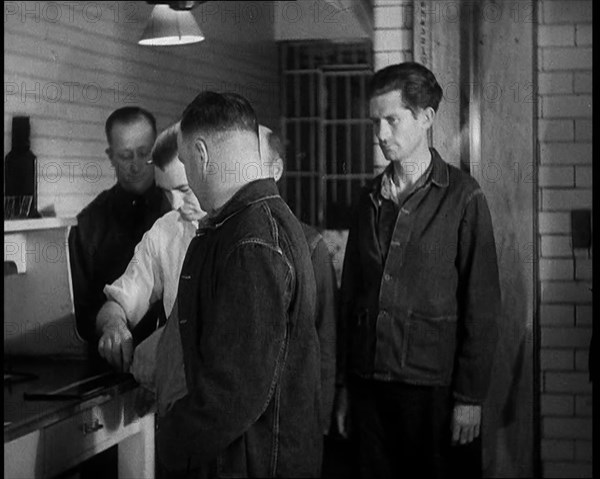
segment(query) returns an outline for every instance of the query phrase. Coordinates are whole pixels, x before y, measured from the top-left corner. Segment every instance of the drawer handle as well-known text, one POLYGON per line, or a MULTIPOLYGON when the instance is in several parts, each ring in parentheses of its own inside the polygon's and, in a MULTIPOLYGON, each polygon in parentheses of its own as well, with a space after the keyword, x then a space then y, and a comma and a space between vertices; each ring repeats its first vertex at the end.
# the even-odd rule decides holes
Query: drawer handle
POLYGON ((82 430, 84 435, 86 435, 97 431, 103 428, 105 426, 104 425, 100 423, 98 419, 95 419, 94 422, 90 422, 82 424, 82 430))

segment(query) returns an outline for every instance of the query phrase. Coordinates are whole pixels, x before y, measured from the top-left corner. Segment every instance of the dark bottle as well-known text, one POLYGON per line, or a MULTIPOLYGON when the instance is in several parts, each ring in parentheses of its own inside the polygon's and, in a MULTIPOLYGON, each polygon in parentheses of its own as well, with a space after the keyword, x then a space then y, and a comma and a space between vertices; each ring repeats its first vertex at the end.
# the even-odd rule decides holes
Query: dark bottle
MULTIPOLYGON (((30 118, 27 116, 14 116, 12 123, 12 148, 5 158, 5 173, 4 177, 5 187, 4 196, 20 197, 19 202, 23 196, 31 196, 32 200, 27 217, 32 218, 40 217, 37 208, 37 158, 30 149, 30 118)), ((16 206, 15 216, 19 217, 23 217, 24 210, 20 206, 16 206)))

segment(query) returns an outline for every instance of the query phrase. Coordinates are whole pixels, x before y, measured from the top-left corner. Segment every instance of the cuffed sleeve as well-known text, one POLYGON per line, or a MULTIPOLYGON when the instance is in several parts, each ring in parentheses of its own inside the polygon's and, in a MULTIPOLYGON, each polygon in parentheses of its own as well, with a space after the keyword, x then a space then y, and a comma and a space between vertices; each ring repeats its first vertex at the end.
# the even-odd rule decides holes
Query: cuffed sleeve
POLYGON ((163 281, 161 268, 158 262, 160 253, 157 248, 158 232, 154 227, 145 233, 140 242, 135 248, 134 254, 123 275, 111 284, 104 287, 104 293, 107 299, 118 303, 125 312, 129 328, 133 329, 150 309, 151 305, 162 298, 163 292, 163 281))
POLYGON ((493 359, 498 337, 498 326, 501 299, 497 257, 490 212, 483 192, 479 188, 468 197, 460 225, 457 264, 459 275, 458 297, 459 317, 453 389, 455 399, 467 403, 479 403, 484 400, 489 386, 493 359))

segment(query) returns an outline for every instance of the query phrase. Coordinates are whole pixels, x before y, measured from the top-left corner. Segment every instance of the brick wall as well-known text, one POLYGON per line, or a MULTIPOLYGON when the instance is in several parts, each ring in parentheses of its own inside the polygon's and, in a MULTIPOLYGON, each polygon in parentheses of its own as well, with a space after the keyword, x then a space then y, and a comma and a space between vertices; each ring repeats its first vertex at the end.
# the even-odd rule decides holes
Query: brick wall
POLYGON ((542 473, 544 477, 592 477, 592 389, 588 379, 588 350, 592 327, 591 287, 592 273, 591 250, 573 249, 571 243, 570 209, 592 208, 592 69, 592 1, 541 0, 538 4, 538 109, 539 235, 540 252, 539 265, 541 299, 540 310, 541 347, 540 355, 541 381, 541 445, 542 473))

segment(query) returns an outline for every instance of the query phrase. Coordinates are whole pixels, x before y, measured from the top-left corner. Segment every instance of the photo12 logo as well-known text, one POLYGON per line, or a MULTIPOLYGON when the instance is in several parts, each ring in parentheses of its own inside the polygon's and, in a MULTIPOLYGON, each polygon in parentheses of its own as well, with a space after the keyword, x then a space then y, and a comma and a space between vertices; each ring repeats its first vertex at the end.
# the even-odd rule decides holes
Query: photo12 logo
POLYGON ((95 82, 32 82, 22 81, 20 82, 4 82, 4 104, 11 100, 23 103, 31 102, 36 103, 60 103, 64 102, 75 103, 96 103, 107 96, 115 103, 133 103, 139 100, 139 85, 134 82, 115 82, 107 87, 95 82))
POLYGON ((23 1, 21 2, 4 2, 4 25, 15 22, 54 23, 60 22, 77 24, 82 22, 91 23, 96 23, 103 20, 118 23, 136 23, 142 20, 138 12, 141 2, 53 2, 23 1))
POLYGON ((421 14, 428 16, 432 23, 457 23, 468 18, 485 22, 495 23, 508 16, 510 20, 516 23, 532 23, 534 14, 534 2, 522 0, 517 0, 510 2, 501 2, 489 1, 483 2, 478 0, 468 1, 447 1, 428 0, 418 2, 420 8, 421 14))

